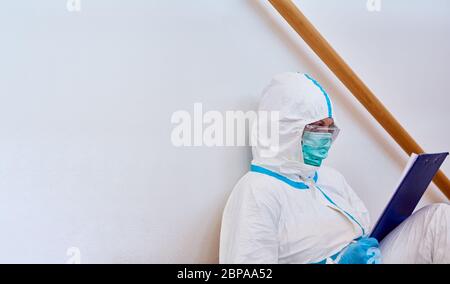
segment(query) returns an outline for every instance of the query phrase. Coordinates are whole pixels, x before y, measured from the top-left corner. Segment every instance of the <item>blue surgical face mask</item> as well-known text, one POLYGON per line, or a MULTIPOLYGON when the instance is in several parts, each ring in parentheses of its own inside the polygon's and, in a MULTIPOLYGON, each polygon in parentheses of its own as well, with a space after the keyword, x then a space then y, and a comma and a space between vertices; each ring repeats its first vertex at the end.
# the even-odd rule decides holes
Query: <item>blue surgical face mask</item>
POLYGON ((332 143, 332 134, 330 133, 313 132, 305 131, 303 137, 302 144, 302 148, 304 160, 304 163, 308 165, 319 167, 322 165, 322 161, 328 157, 328 153, 331 147, 332 143))

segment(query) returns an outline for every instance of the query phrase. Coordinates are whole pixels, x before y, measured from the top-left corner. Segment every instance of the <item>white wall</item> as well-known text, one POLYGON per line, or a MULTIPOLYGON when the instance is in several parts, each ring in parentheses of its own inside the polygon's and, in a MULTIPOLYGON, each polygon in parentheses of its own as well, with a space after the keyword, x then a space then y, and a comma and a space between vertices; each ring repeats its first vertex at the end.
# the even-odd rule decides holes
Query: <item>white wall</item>
MULTIPOLYGON (((82 263, 209 263, 217 261, 220 218, 226 199, 236 181, 245 173, 251 156, 247 148, 174 148, 170 141, 172 112, 182 109, 193 111, 193 103, 202 102, 206 110, 249 110, 254 108, 260 91, 275 73, 286 71, 301 71, 310 73, 322 82, 334 100, 343 132, 328 162, 340 170, 363 199, 376 219, 388 200, 406 161, 405 155, 265 1, 251 0, 196 1, 173 0, 82 0, 82 12, 68 13, 65 1, 16 1, 1 3, 0 16, 0 263, 40 262, 65 263, 67 247, 79 247, 82 263)), ((368 13, 365 0, 304 0, 297 2, 305 13, 424 148, 430 151, 448 151, 450 139, 448 131, 448 80, 450 61, 450 2, 446 0, 409 0, 383 1, 382 12, 368 13)), ((431 188, 423 204, 447 200, 431 188)), ((449 162, 444 165, 445 173, 450 174, 449 162)))

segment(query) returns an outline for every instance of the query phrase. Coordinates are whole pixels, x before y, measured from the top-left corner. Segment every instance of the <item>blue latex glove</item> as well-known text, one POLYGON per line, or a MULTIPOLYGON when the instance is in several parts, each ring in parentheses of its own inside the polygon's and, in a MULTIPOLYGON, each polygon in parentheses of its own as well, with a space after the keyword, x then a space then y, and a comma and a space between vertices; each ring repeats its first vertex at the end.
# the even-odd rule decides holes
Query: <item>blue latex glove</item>
POLYGON ((337 263, 342 264, 381 264, 381 252, 379 248, 379 243, 376 239, 372 238, 362 238, 352 243, 348 246, 340 253, 336 259, 337 263))

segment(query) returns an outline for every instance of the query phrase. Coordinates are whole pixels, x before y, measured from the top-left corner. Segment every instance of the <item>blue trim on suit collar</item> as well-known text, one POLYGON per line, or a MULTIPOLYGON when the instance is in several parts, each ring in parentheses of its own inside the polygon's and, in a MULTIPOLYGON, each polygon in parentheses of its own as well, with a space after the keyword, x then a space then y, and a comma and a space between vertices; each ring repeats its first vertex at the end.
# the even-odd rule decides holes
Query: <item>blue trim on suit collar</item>
MULTIPOLYGON (((279 180, 297 189, 304 190, 310 189, 309 188, 309 186, 302 182, 298 182, 291 180, 286 177, 282 175, 264 168, 256 165, 251 165, 251 169, 250 167, 251 172, 254 172, 270 176, 279 180)), ((314 178, 313 179, 315 183, 316 183, 318 179, 318 175, 316 171, 314 178)))

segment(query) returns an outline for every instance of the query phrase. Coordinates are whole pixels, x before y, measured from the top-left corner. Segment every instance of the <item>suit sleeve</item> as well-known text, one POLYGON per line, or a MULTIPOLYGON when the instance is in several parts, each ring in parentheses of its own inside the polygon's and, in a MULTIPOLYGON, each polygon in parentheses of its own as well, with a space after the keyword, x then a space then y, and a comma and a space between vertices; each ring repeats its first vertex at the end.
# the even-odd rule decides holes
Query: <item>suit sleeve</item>
POLYGON ((278 249, 279 245, 278 238, 279 208, 266 197, 257 196, 254 188, 242 188, 231 195, 223 215, 220 246, 220 263, 225 264, 274 264, 278 263, 278 249))

